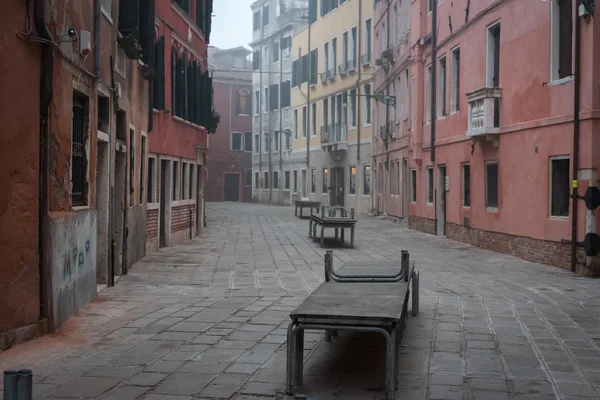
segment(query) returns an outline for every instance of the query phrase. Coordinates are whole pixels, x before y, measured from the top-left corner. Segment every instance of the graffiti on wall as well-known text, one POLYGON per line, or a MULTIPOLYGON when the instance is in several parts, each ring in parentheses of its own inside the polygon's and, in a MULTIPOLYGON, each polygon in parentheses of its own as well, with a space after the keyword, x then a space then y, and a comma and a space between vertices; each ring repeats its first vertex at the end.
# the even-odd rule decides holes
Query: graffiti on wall
POLYGON ((62 276, 63 280, 67 281, 71 280, 72 276, 76 273, 76 269, 80 269, 84 267, 87 257, 89 260, 89 254, 91 246, 91 240, 89 237, 85 242, 83 249, 76 246, 69 250, 65 251, 64 255, 64 259, 62 271, 62 276))

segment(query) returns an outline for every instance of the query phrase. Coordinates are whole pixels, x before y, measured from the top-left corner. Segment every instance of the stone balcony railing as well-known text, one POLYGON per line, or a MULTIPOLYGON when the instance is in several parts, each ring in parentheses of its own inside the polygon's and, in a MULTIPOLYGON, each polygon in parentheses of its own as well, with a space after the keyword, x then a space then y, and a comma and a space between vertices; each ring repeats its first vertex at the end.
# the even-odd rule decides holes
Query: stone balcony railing
POLYGON ((362 54, 361 59, 361 64, 364 66, 370 65, 371 63, 371 54, 369 53, 364 53, 366 54, 362 54))
POLYGON ((484 87, 468 93, 467 92, 468 108, 468 127, 466 135, 470 137, 485 135, 494 135, 499 133, 500 121, 500 109, 502 94, 501 88, 497 87, 484 87))
POLYGON ((334 80, 336 75, 335 66, 334 67, 326 71, 327 78, 330 80, 334 80))

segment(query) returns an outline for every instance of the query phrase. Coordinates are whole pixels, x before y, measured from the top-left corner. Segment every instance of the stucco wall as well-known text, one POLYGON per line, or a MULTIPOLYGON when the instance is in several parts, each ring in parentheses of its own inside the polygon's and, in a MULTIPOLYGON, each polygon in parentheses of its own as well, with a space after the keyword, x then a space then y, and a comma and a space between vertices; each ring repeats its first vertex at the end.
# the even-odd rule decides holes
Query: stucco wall
POLYGON ((39 315, 38 226, 38 202, 39 106, 40 46, 28 43, 15 35, 14 31, 22 31, 26 13, 25 2, 18 0, 3 1, 0 26, 4 34, 0 36, 0 48, 3 55, 0 59, 0 85, 3 94, 0 98, 0 171, 0 250, 2 254, 0 262, 0 334, 21 327, 37 323, 39 315))
POLYGON ((96 223, 96 212, 92 210, 55 218, 51 223, 51 237, 52 261, 50 266, 52 280, 53 312, 53 321, 55 326, 60 326, 82 307, 88 304, 96 295, 96 242, 97 238, 96 223))

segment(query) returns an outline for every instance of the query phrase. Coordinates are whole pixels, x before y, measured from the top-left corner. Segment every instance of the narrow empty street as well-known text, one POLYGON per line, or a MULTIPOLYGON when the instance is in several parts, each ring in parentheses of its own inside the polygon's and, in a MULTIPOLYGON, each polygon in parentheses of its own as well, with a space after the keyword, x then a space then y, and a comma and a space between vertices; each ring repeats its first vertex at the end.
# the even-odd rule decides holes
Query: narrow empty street
MULTIPOLYGON (((84 398, 121 399, 292 399, 285 396, 285 343, 289 312, 323 281, 323 257, 326 252, 308 238, 308 222, 294 217, 293 209, 253 204, 209 203, 207 234, 184 244, 152 253, 134 266, 115 286, 102 292, 94 302, 69 321, 60 334, 43 337, 0 353, 1 369, 30 368, 34 371, 34 398, 53 399, 84 398)), ((401 249, 407 249, 421 274, 420 316, 409 317, 400 359, 400 386, 395 399, 567 399, 600 398, 600 280, 572 276, 570 272, 529 262, 414 231, 388 221, 362 215, 357 225, 355 249, 334 249, 334 269, 349 260, 399 259, 401 249)), ((383 399, 385 360, 381 338, 343 333, 328 344, 322 334, 306 334, 304 390, 309 399, 383 399)))

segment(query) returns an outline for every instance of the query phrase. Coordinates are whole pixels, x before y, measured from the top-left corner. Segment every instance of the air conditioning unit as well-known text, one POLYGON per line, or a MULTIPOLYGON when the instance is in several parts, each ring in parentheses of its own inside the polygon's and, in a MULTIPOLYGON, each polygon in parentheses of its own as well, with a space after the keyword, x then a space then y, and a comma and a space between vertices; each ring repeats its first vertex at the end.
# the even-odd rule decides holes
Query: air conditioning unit
POLYGON ((393 53, 391 49, 387 49, 381 52, 381 58, 385 58, 391 60, 393 57, 393 53))
POLYGON ((375 65, 380 66, 384 65, 383 64, 383 59, 381 58, 377 58, 375 61, 375 65))

